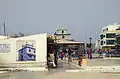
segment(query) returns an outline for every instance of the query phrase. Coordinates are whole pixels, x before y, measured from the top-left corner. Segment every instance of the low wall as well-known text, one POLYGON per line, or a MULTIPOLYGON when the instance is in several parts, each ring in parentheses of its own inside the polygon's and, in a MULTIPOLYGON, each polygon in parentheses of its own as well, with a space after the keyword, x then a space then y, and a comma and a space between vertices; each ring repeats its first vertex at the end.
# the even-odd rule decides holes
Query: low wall
POLYGON ((45 62, 21 62, 23 63, 19 62, 21 63, 0 63, 0 68, 24 68, 37 67, 47 67, 47 63, 45 62))

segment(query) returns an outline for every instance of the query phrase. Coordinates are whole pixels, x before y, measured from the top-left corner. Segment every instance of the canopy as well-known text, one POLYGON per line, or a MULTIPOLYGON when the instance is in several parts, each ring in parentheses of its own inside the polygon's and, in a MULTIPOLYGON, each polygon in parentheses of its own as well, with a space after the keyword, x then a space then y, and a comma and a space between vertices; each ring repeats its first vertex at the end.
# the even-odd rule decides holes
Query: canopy
POLYGON ((67 40, 57 40, 57 42, 56 40, 57 44, 84 44, 84 42, 71 41, 67 40))

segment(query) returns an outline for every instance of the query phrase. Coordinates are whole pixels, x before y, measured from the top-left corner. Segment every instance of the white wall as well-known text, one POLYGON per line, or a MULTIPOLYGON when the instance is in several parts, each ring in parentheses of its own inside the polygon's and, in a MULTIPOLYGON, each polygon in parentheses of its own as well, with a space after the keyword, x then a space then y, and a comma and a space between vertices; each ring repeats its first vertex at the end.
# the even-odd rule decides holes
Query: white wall
POLYGON ((0 52, 0 63, 16 63, 27 62, 25 63, 32 62, 41 62, 46 63, 47 61, 47 57, 46 59, 47 55, 47 34, 45 33, 46 34, 41 34, 26 36, 27 37, 13 38, 0 40, 0 44, 10 44, 10 51, 6 53, 2 52, 0 52), (18 61, 18 53, 17 55, 18 51, 18 48, 22 45, 20 44, 26 43, 27 40, 27 42, 31 41, 35 41, 35 45, 34 43, 36 50, 36 61, 18 61))
MULTIPOLYGON (((0 63, 8 63, 12 62, 10 63, 16 62, 16 40, 14 39, 6 39, 4 40, 0 40, 0 44, 10 44, 10 51, 6 53, 4 52, 0 52, 0 63)), ((0 49, 1 48, 3 47, 0 47, 0 49)), ((2 50, 3 49, 1 49, 1 50, 2 50)))

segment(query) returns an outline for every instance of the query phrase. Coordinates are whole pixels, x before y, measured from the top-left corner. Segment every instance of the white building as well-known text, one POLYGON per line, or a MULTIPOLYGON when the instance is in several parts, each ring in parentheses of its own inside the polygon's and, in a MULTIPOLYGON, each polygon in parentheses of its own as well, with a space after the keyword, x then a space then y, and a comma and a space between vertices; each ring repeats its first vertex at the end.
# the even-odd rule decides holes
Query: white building
POLYGON ((114 50, 115 46, 116 34, 119 33, 120 33, 119 27, 120 29, 120 24, 114 23, 114 24, 106 26, 107 27, 102 28, 102 30, 100 36, 100 47, 102 48, 106 47, 113 48, 114 50))

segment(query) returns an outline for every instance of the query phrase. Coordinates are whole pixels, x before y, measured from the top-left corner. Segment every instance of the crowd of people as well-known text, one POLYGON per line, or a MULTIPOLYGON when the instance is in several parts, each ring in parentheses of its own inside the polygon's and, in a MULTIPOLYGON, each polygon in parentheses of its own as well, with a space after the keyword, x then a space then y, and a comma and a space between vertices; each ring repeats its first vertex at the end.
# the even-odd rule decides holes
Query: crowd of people
POLYGON ((70 48, 66 49, 59 49, 58 52, 58 58, 61 58, 62 61, 64 58, 68 58, 68 63, 71 62, 72 62, 72 58, 71 55, 73 52, 74 51, 70 48))
POLYGON ((73 52, 71 48, 67 48, 69 49, 62 49, 56 50, 58 51, 52 50, 49 54, 48 52, 47 58, 48 56, 48 63, 50 63, 54 66, 52 67, 56 67, 57 65, 55 62, 60 58, 62 61, 64 58, 68 58, 68 63, 71 61, 72 62, 71 56, 72 52, 73 52))
MULTIPOLYGON (((56 63, 58 59, 64 60, 62 59, 67 58, 68 59, 68 63, 71 62, 72 62, 72 55, 70 55, 74 53, 74 50, 73 49, 69 47, 68 49, 64 49, 64 48, 56 50, 58 51, 53 50, 49 53, 48 54, 48 61, 52 63, 53 67, 56 67, 57 65, 57 63, 56 63)), ((99 49, 95 50, 99 55, 100 58, 102 56, 104 58, 108 57, 111 58, 111 56, 112 50, 108 49, 99 49)), ((83 56, 87 56, 89 58, 87 59, 92 59, 93 58, 92 53, 93 55, 93 49, 91 48, 86 49, 83 53, 82 51, 82 53, 78 52, 79 53, 75 52, 75 55, 76 53, 79 57, 83 56)))
POLYGON ((115 50, 115 49, 106 48, 104 49, 94 49, 94 52, 93 51, 93 49, 89 48, 85 50, 85 56, 87 53, 88 59, 92 59, 92 54, 96 53, 94 54, 99 54, 99 57, 107 58, 105 57, 111 58, 113 53, 114 55, 116 51, 115 50))
POLYGON ((97 53, 98 52, 99 53, 99 57, 103 56, 102 57, 104 58, 109 57, 110 59, 112 55, 111 55, 113 51, 114 50, 106 49, 98 49, 97 53))

